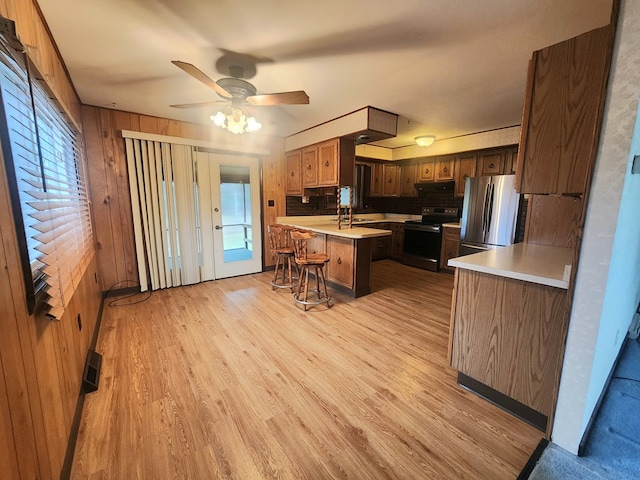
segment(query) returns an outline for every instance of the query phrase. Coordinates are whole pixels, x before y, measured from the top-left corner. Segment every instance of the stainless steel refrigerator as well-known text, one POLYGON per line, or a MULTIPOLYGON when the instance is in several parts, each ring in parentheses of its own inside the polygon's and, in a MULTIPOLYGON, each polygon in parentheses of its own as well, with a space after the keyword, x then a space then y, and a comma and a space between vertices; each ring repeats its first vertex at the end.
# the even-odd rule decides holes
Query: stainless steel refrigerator
POLYGON ((460 256, 483 251, 489 249, 513 244, 515 239, 519 206, 521 195, 516 192, 514 186, 515 175, 494 176, 467 177, 466 181, 461 226, 461 233, 460 256))

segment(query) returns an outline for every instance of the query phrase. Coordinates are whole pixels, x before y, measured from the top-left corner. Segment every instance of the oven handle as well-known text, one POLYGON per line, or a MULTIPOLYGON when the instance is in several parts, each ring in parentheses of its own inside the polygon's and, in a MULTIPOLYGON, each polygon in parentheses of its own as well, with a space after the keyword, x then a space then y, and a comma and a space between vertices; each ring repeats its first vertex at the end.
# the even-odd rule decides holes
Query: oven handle
POLYGON ((441 233, 441 227, 437 225, 426 225, 414 226, 406 225, 405 223, 405 230, 420 231, 428 233, 441 233))

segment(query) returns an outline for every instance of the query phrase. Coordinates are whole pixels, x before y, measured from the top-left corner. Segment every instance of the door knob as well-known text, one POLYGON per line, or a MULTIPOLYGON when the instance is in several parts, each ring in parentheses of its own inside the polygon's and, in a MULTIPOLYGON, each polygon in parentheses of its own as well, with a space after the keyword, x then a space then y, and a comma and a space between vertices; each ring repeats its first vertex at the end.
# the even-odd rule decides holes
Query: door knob
POLYGON ((222 229, 222 227, 218 225, 217 226, 216 224, 215 229, 218 230, 222 229))
POLYGON ((217 208, 214 208, 215 213, 216 212, 219 212, 219 208, 215 207, 217 208))

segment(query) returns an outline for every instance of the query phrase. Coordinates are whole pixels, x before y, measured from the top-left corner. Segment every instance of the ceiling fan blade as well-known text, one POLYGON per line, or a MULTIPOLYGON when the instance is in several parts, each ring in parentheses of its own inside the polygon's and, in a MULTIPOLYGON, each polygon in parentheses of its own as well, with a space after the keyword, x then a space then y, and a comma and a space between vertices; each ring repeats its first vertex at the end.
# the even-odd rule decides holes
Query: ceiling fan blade
POLYGON ((171 62, 193 77, 206 85, 215 91, 220 95, 226 98, 232 98, 232 94, 223 88, 203 72, 193 65, 185 62, 175 60, 171 62))
POLYGON ((229 104, 229 101, 222 101, 204 102, 184 104, 178 104, 170 105, 170 107, 175 108, 182 109, 197 108, 204 107, 217 106, 225 104, 229 104))
POLYGON ((246 98, 246 102, 251 105, 261 106, 280 105, 309 104, 309 98, 305 91, 293 91, 291 92, 286 92, 249 96, 246 98))

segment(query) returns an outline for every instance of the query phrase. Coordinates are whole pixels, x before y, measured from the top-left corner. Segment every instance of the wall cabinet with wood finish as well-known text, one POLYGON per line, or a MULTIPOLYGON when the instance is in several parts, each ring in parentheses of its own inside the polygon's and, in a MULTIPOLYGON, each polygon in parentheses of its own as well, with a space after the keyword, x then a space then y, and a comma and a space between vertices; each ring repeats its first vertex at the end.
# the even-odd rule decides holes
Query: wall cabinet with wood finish
POLYGON ((414 163, 409 163, 401 166, 400 192, 400 196, 407 197, 416 197, 418 193, 415 188, 415 184, 417 181, 417 171, 418 165, 414 163))
POLYGON ((401 190, 400 186, 401 174, 401 167, 397 164, 383 164, 383 169, 382 196, 399 197, 401 190))
POLYGON ((379 163, 372 163, 371 170, 370 193, 370 197, 382 197, 383 170, 383 164, 379 163))
POLYGON ((444 157, 437 157, 435 165, 435 182, 449 181, 454 180, 454 155, 449 155, 444 157))
POLYGON ((477 155, 475 152, 468 152, 457 155, 455 169, 455 197, 464 197, 466 177, 476 177, 477 155))
POLYGON ((347 186, 353 185, 354 177, 355 153, 355 144, 353 140, 338 138, 330 140, 287 152, 286 156, 287 162, 287 178, 286 183, 287 195, 304 195, 304 188, 313 188, 347 186), (297 166, 298 156, 300 164, 299 170, 297 166))
POLYGON ((501 175, 505 174, 505 161, 506 153, 505 149, 498 149, 496 150, 491 150, 483 151, 478 154, 478 164, 479 176, 501 175))
POLYGON ((606 26, 589 32, 553 46, 534 52, 529 67, 518 162, 518 189, 520 193, 543 194, 582 194, 586 193, 595 160, 603 111, 613 40, 612 28, 606 26))
POLYGON ((427 158, 419 161, 418 174, 418 178, 420 182, 427 182, 434 181, 435 177, 435 158, 427 158))
POLYGON ((297 149, 286 154, 286 181, 285 183, 286 195, 296 196, 297 195, 303 195, 303 189, 301 172, 302 166, 302 149, 297 149))
POLYGON ((460 227, 454 227, 444 226, 443 231, 443 237, 441 249, 441 253, 440 266, 441 270, 451 272, 455 271, 454 267, 448 267, 448 259, 459 257, 460 237, 460 227))

